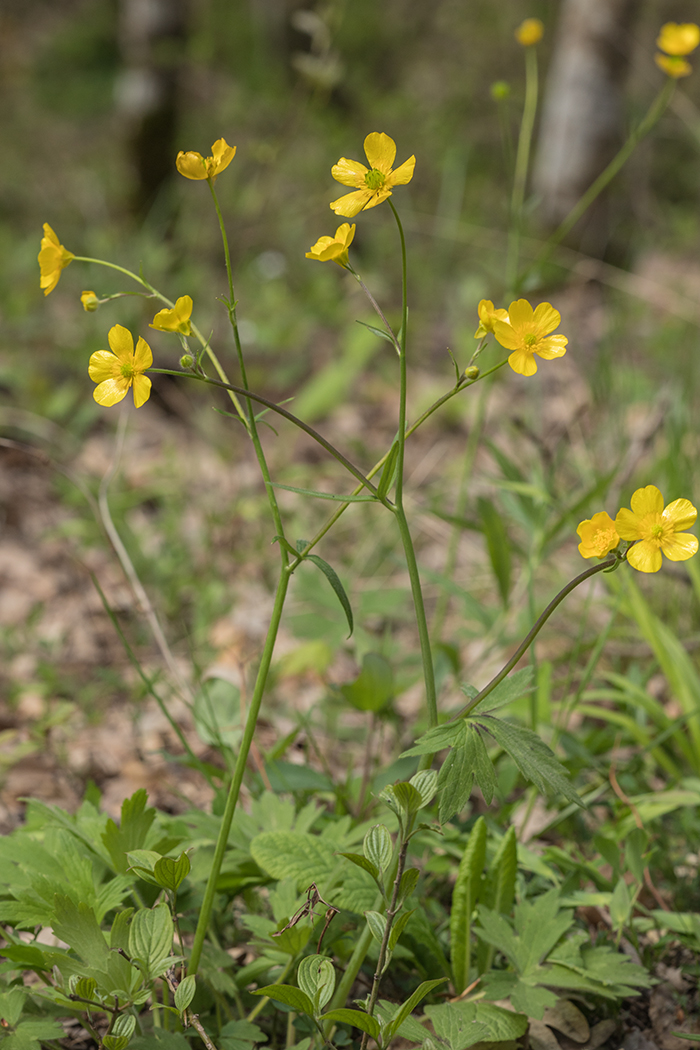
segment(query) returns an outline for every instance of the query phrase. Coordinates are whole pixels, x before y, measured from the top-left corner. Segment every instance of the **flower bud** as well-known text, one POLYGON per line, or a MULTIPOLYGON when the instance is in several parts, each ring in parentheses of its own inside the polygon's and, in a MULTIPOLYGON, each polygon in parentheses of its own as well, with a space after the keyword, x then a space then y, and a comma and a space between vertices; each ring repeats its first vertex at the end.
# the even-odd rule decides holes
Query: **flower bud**
POLYGON ((191 369, 194 364, 194 360, 192 356, 188 354, 184 354, 180 359, 180 364, 181 368, 186 369, 191 369))
POLYGON ((501 101, 510 97, 511 91, 510 83, 500 80, 493 83, 490 87, 491 98, 496 101, 501 101))
POLYGON ((529 47, 538 43, 542 38, 544 31, 544 26, 541 20, 537 18, 526 18, 515 31, 515 36, 518 42, 524 47, 529 47))
POLYGON ((465 379, 470 380, 475 380, 479 377, 480 373, 480 369, 475 365, 471 365, 465 369, 464 374, 465 379))
POLYGON ((97 310, 100 304, 100 300, 99 299, 94 291, 82 291, 80 299, 85 311, 89 312, 93 312, 97 310))

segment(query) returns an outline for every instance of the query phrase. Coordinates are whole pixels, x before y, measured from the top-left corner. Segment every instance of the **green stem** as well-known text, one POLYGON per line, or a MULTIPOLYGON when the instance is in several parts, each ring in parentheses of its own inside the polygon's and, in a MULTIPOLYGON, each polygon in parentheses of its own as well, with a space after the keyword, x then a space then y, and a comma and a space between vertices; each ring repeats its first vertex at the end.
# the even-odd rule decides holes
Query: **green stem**
POLYGON ((290 573, 285 569, 280 575, 273 610, 246 720, 244 731, 220 828, 210 875, 207 883, 198 921, 187 974, 197 973, 205 937, 212 914, 216 885, 228 843, 228 838, 256 726, 290 578, 290 573))
POLYGON ((534 269, 542 266, 550 257, 555 248, 567 235, 594 201, 622 168, 640 141, 651 131, 666 109, 673 95, 677 81, 669 77, 652 103, 644 118, 632 132, 617 154, 581 197, 546 243, 533 262, 518 279, 517 286, 522 287, 524 281, 534 269))
POLYGON ((409 575, 420 642, 429 726, 436 726, 438 721, 436 688, 429 632, 415 551, 403 504, 404 468, 404 459, 406 435, 407 393, 407 370, 406 351, 408 307, 407 298, 407 265, 405 236, 398 213, 389 197, 388 201, 394 215, 400 237, 402 264, 402 323, 399 341, 400 345, 400 376, 397 475, 395 494, 395 513, 404 550, 409 575))
POLYGON ((492 692, 516 665, 534 640, 546 622, 561 602, 578 586, 599 572, 616 568, 625 560, 624 556, 615 554, 601 563, 586 570, 568 583, 555 597, 544 610, 511 658, 501 670, 477 695, 473 700, 456 714, 449 721, 466 716, 492 692))
POLYGON ((525 50, 526 72, 525 99, 519 135, 511 203, 506 274, 506 285, 509 292, 514 290, 518 268, 523 207, 528 174, 530 153, 537 107, 538 91, 538 73, 536 49, 528 46, 525 50))

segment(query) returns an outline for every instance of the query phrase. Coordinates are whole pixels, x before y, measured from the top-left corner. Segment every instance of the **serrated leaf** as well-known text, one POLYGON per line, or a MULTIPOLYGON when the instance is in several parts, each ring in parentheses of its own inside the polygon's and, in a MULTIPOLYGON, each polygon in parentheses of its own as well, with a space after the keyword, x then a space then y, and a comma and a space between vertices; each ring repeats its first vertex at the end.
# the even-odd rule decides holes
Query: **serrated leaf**
POLYGON ((463 719, 458 719, 453 722, 447 723, 430 729, 418 739, 413 747, 403 752, 400 756, 402 758, 434 753, 456 745, 460 741, 464 739, 465 733, 465 724, 463 719))
POLYGON ((494 768, 481 735, 476 727, 471 727, 471 731, 468 737, 472 746, 470 757, 473 763, 475 779, 481 790, 486 804, 491 805, 496 787, 496 778, 494 768))
POLYGON ((110 950, 92 908, 83 903, 77 904, 69 897, 57 894, 54 898, 54 914, 53 931, 55 935, 69 945, 87 965, 98 970, 104 970, 109 959, 110 950))
POLYGON ((385 1029, 384 1036, 384 1041, 386 1045, 394 1035, 406 1017, 408 1017, 422 1000, 427 995, 435 988, 446 981, 448 978, 439 978, 421 983, 408 1000, 399 1007, 396 1013, 385 1029))
POLYGON ((355 1010, 347 1008, 339 1008, 328 1012, 319 1018, 320 1021, 330 1021, 334 1023, 345 1023, 368 1033, 375 1041, 379 1042, 381 1034, 379 1022, 373 1017, 360 1010, 355 1010))
POLYGON ((481 714, 489 713, 506 705, 533 691, 535 687, 534 679, 534 667, 529 665, 513 673, 500 682, 494 689, 476 709, 481 714))
POLYGON ((176 859, 165 857, 160 858, 156 863, 153 870, 153 874, 157 884, 163 888, 175 893, 191 870, 190 860, 186 852, 182 852, 180 856, 176 859))
POLYGON ((461 993, 469 984, 471 955, 471 926, 472 916, 480 893, 485 857, 487 832, 484 817, 479 817, 471 831, 467 845, 461 859, 453 892, 450 916, 450 934, 451 938, 450 957, 454 987, 457 994, 461 993))
POLYGON ((192 974, 185 977, 179 984, 175 992, 174 1001, 176 1009, 182 1014, 190 1005, 194 997, 196 989, 196 975, 192 974))
POLYGON ((388 829, 382 824, 378 824, 369 829, 363 840, 363 849, 364 855, 376 869, 377 873, 387 870, 391 861, 393 853, 393 843, 388 829))
POLYGON ((379 876, 379 872, 374 863, 365 856, 348 852, 341 852, 339 855, 344 857, 356 866, 361 868, 367 872, 375 879, 379 876))
POLYGON ((554 793, 562 794, 567 800, 584 809, 583 803, 567 778, 567 771, 554 754, 538 735, 525 727, 490 716, 475 713, 474 720, 492 735, 514 761, 527 781, 532 782, 543 794, 554 793))
POLYGON ((319 886, 330 877, 337 864, 333 843, 329 841, 307 833, 293 831, 280 831, 278 832, 264 832, 254 838, 250 844, 250 851, 257 864, 276 879, 292 878, 296 881, 298 889, 307 889, 314 880, 319 886))
POLYGON ((156 815, 155 808, 146 809, 147 793, 145 789, 138 789, 131 798, 124 800, 121 810, 121 819, 119 827, 110 819, 102 836, 102 840, 109 853, 117 872, 124 875, 127 870, 127 862, 126 855, 129 851, 143 848, 146 844, 149 831, 156 815))
POLYGON ((462 811, 468 802, 474 782, 474 769, 469 760, 468 748, 466 741, 453 747, 440 768, 438 776, 439 808, 439 821, 443 825, 454 816, 462 811))
POLYGON ((312 1002, 308 995, 300 989, 292 986, 272 984, 253 991, 252 995, 263 995, 289 1006, 297 1013, 303 1013, 310 1017, 314 1016, 312 1002))
POLYGON ((392 668, 388 661, 379 654, 370 652, 364 656, 361 672, 354 681, 340 686, 339 691, 350 704, 357 709, 363 711, 379 712, 392 698, 394 694, 394 680, 392 668))
POLYGON ((325 561, 317 555, 307 555, 305 560, 311 562, 318 567, 326 577, 338 599, 342 607, 346 617, 349 629, 349 637, 352 635, 354 628, 353 614, 348 597, 342 583, 334 569, 325 561))
POLYGON ((21 1016, 27 996, 25 992, 19 988, 15 987, 0 993, 0 1016, 5 1020, 7 1024, 13 1027, 17 1024, 21 1016))

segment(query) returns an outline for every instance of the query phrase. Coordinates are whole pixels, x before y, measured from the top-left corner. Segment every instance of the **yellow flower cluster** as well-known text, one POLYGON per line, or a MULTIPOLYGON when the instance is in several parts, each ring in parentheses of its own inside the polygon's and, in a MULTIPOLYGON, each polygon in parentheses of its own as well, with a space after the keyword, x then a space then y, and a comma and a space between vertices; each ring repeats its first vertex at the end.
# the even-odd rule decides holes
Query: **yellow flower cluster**
POLYGON ((218 176, 231 162, 236 152, 236 147, 230 147, 222 137, 212 145, 212 156, 205 158, 199 153, 194 151, 179 151, 176 160, 177 171, 185 177, 192 180, 202 180, 207 179, 214 182, 218 176))
POLYGON ((684 58, 697 48, 700 43, 700 27, 694 23, 678 24, 670 22, 663 25, 656 42, 661 53, 657 53, 655 57, 656 64, 671 78, 676 79, 689 75, 692 71, 692 65, 684 58))
POLYGON ((686 498, 677 499, 665 507, 662 493, 653 484, 635 491, 631 499, 631 509, 623 508, 619 510, 614 521, 603 511, 578 524, 577 532, 581 540, 578 550, 584 558, 602 558, 618 547, 623 540, 634 544, 627 550, 626 559, 636 570, 648 573, 656 572, 662 567, 662 553, 672 561, 685 561, 698 551, 698 539, 684 531, 693 525, 697 517, 697 510, 686 498))
POLYGON ((538 370, 534 354, 546 360, 561 357, 566 353, 568 338, 560 334, 551 334, 560 325, 561 315, 548 303, 541 303, 534 310, 527 300, 520 299, 511 303, 509 309, 495 309, 491 300, 481 300, 478 306, 479 325, 474 338, 481 338, 492 332, 500 345, 512 351, 508 359, 509 366, 517 373, 526 376, 534 375, 538 370))

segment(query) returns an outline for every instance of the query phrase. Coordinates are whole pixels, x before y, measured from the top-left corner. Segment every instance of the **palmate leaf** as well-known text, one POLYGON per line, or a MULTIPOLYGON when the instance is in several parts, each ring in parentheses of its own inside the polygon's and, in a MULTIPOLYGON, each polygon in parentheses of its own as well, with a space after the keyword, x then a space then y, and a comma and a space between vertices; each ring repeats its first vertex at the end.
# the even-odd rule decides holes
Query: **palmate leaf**
POLYGON ((536 733, 522 726, 485 714, 475 714, 473 721, 490 734, 515 762, 525 779, 534 784, 543 794, 556 793, 562 794, 567 800, 583 808, 583 804, 577 793, 568 780, 566 769, 558 760, 552 751, 536 733))

